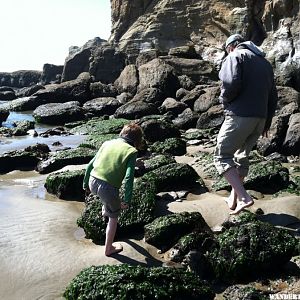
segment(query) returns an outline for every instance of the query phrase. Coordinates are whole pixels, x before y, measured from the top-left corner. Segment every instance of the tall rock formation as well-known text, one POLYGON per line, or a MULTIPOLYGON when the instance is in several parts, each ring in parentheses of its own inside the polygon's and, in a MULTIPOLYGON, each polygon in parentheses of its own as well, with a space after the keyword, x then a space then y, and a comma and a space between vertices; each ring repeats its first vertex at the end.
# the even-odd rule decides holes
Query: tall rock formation
POLYGON ((260 46, 267 52, 267 57, 273 64, 276 69, 278 82, 292 86, 300 91, 300 74, 299 70, 300 60, 299 0, 171 0, 111 0, 112 14, 112 33, 109 41, 113 44, 118 45, 121 51, 125 51, 131 62, 135 62, 136 57, 142 52, 151 49, 158 49, 162 55, 168 53, 170 48, 186 45, 192 45, 203 59, 215 62, 219 62, 222 57, 222 49, 224 41, 232 33, 240 33, 260 46))

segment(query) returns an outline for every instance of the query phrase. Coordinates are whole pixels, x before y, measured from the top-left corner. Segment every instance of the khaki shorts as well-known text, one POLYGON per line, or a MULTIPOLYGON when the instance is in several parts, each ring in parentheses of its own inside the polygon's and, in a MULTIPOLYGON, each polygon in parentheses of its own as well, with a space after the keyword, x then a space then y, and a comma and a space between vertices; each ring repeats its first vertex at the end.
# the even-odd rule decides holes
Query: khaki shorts
POLYGON ((249 117, 226 116, 218 135, 214 156, 214 163, 219 174, 222 174, 232 167, 236 167, 240 176, 246 177, 249 169, 249 162, 248 157, 250 152, 255 145, 258 139, 263 132, 265 124, 265 118, 249 117))
POLYGON ((105 216, 112 218, 117 218, 119 215, 121 211, 121 204, 119 196, 119 189, 100 179, 90 176, 89 183, 89 187, 92 194, 97 195, 100 199, 100 200, 103 205, 102 211, 102 215, 105 216))

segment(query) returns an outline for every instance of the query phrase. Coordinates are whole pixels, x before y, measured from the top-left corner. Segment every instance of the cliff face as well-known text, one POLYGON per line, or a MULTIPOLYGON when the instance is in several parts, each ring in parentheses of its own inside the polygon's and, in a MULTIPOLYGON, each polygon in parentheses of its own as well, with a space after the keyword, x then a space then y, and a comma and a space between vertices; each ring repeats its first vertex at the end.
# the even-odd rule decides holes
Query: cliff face
POLYGON ((198 53, 205 59, 217 62, 221 55, 223 43, 230 34, 238 32, 262 47, 267 53, 268 57, 273 63, 277 70, 284 68, 293 61, 293 68, 299 68, 300 52, 299 25, 299 0, 173 0, 111 0, 112 14, 112 34, 109 41, 119 46, 121 50, 125 51, 132 60, 142 51, 155 48, 166 54, 170 48, 185 45, 194 45, 198 53))

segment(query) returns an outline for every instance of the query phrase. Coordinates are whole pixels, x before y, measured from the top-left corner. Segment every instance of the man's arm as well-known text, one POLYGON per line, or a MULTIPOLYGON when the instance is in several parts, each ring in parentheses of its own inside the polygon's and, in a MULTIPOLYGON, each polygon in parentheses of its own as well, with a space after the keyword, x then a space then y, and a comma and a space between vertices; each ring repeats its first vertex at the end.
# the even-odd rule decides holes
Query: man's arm
POLYGON ((222 65, 221 69, 219 73, 219 77, 222 82, 221 93, 219 98, 221 102, 225 105, 233 101, 237 97, 240 92, 242 85, 242 68, 241 64, 236 56, 232 54, 229 54, 224 61, 222 65))

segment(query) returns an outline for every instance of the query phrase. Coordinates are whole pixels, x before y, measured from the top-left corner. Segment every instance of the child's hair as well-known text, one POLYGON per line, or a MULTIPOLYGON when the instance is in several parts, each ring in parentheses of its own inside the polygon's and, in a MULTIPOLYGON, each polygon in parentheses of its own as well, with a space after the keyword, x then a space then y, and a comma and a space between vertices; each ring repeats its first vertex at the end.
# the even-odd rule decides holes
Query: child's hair
POLYGON ((120 133, 120 137, 124 138, 128 140, 133 143, 136 148, 138 148, 142 145, 143 135, 143 131, 141 127, 137 124, 135 123, 131 123, 124 126, 120 133))

